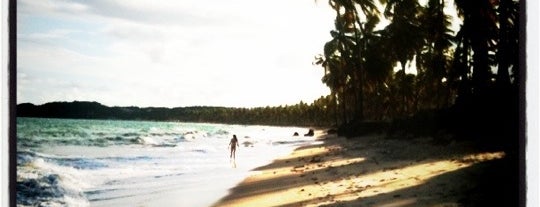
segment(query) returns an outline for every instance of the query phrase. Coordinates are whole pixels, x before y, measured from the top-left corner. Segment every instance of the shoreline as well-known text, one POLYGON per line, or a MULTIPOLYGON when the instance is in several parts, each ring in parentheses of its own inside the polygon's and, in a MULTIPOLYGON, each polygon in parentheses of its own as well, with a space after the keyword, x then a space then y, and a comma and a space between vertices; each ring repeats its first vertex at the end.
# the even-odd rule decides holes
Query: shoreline
POLYGON ((235 186, 251 174, 252 169, 271 163, 275 159, 291 153, 296 147, 313 142, 314 137, 293 137, 293 131, 307 131, 308 128, 188 123, 166 123, 148 122, 81 120, 54 119, 48 120, 20 119, 18 125, 24 126, 18 133, 20 147, 17 151, 17 199, 13 201, 22 206, 48 205, 77 206, 209 206, 227 194, 229 189, 235 186), (230 161, 228 143, 233 134, 238 135, 240 146, 237 151, 237 164, 230 161))
POLYGON ((236 186, 230 189, 228 194, 211 206, 219 206, 461 206, 465 204, 468 206, 483 202, 484 193, 479 186, 480 178, 495 163, 500 163, 505 156, 504 152, 483 152, 476 149, 471 142, 453 142, 449 144, 438 144, 431 138, 418 138, 407 140, 387 139, 380 135, 372 135, 349 139, 326 134, 320 130, 316 130, 317 138, 324 143, 299 147, 290 154, 276 159, 270 164, 253 169, 252 174, 236 186))

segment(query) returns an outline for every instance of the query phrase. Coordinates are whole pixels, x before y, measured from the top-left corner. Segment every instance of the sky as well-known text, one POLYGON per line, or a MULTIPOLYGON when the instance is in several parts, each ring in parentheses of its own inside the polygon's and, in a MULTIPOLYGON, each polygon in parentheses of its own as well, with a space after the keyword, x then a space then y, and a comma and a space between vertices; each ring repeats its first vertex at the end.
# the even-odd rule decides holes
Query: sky
POLYGON ((333 26, 334 13, 325 1, 303 0, 279 0, 265 1, 243 0, 164 0, 156 1, 126 0, 17 0, 17 103, 29 103, 40 104, 56 101, 96 101, 109 106, 169 107, 200 106, 251 107, 289 105, 301 102, 310 103, 322 96, 329 94, 329 90, 321 81, 323 70, 320 66, 312 65, 315 55, 322 53, 324 44, 331 38, 329 33, 333 26))

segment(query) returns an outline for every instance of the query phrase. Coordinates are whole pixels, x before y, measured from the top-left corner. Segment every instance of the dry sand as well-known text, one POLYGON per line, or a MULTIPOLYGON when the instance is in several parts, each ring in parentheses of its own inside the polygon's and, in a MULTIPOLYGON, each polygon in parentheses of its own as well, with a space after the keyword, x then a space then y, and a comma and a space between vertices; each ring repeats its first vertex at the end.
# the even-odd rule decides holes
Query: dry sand
POLYGON ((369 136, 347 139, 330 135, 322 135, 318 138, 323 140, 324 144, 301 147, 288 156, 276 160, 271 164, 254 169, 253 174, 238 185, 230 190, 230 194, 218 201, 214 206, 359 206, 462 206, 467 203, 474 203, 475 190, 477 186, 476 180, 486 168, 481 164, 501 159, 506 155, 502 152, 481 152, 475 149, 471 143, 459 142, 436 144, 432 138, 419 138, 406 140, 385 139, 380 135, 369 136))

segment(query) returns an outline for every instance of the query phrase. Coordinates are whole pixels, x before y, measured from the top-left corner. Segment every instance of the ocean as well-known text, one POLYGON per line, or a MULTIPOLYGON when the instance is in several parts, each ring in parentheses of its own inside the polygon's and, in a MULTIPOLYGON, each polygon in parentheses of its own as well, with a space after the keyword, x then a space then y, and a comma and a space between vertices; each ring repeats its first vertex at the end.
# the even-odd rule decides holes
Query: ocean
POLYGON ((228 190, 250 175, 256 167, 265 165, 276 158, 291 153, 296 147, 318 143, 314 138, 302 136, 309 129, 298 127, 254 126, 199 123, 135 121, 62 119, 28 118, 17 118, 17 158, 16 197, 17 206, 207 206, 211 205, 227 194, 228 190), (237 150, 235 161, 229 158, 228 144, 233 134, 237 135, 240 146, 237 150), (297 131, 301 136, 292 136, 297 131))

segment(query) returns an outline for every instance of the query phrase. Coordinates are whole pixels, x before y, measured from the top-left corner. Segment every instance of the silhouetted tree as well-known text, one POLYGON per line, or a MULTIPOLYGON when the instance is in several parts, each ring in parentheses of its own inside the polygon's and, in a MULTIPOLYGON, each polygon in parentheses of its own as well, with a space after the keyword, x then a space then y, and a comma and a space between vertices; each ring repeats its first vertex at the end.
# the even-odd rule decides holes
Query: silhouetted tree
MULTIPOLYGON (((384 14, 391 22, 385 29, 384 34, 387 38, 389 49, 391 55, 392 61, 397 61, 401 65, 401 69, 404 74, 406 73, 406 64, 414 58, 419 52, 424 43, 424 38, 423 31, 420 25, 420 15, 422 11, 422 8, 416 0, 388 0, 387 3, 384 14)), ((398 92, 402 94, 402 110, 401 112, 404 116, 407 113, 408 107, 406 103, 411 100, 407 100, 406 91, 403 91, 409 86, 406 86, 406 79, 401 79, 403 84, 400 91, 398 92)))
POLYGON ((429 0, 424 11, 420 16, 421 26, 424 35, 425 43, 420 52, 416 57, 416 61, 418 88, 417 88, 419 96, 415 105, 417 110, 422 109, 431 109, 445 107, 449 106, 452 93, 448 85, 447 75, 451 65, 452 51, 452 35, 453 31, 450 29, 451 23, 451 17, 444 13, 445 4, 443 0, 429 0))
POLYGON ((508 87, 512 82, 516 83, 518 81, 511 81, 510 72, 511 71, 513 76, 517 75, 519 71, 519 2, 511 0, 500 0, 498 6, 499 32, 497 50, 497 61, 498 65, 497 74, 497 82, 500 87, 508 87))
POLYGON ((457 66, 462 68, 457 70, 461 72, 460 78, 465 80, 467 85, 461 90, 471 90, 469 91, 460 91, 467 94, 474 93, 483 93, 489 86, 492 81, 492 72, 491 67, 495 65, 495 60, 494 55, 497 38, 498 33, 496 15, 493 3, 489 0, 477 0, 473 1, 463 0, 454 0, 459 14, 463 21, 463 24, 456 38, 460 44, 458 46, 457 66), (472 53, 472 59, 468 58, 472 53), (469 86, 469 78, 471 82, 469 86))
POLYGON ((375 26, 379 20, 379 12, 373 0, 329 0, 329 4, 336 14, 335 23, 335 30, 331 31, 332 40, 326 43, 323 56, 316 57, 316 64, 322 65, 325 70, 325 75, 322 81, 331 87, 332 94, 336 97, 337 105, 341 107, 343 123, 345 123, 352 119, 364 119, 364 107, 363 107, 365 82, 364 55, 366 47, 365 37, 369 36, 375 26), (349 112, 352 112, 353 116, 348 118, 349 112))

